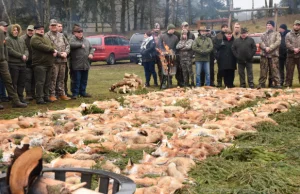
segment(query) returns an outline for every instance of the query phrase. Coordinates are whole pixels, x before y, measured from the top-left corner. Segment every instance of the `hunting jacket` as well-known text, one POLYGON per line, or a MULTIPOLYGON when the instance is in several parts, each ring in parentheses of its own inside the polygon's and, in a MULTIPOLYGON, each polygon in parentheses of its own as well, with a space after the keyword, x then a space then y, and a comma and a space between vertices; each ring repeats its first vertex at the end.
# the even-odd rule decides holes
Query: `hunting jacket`
POLYGON ((299 48, 300 50, 300 34, 298 31, 297 35, 293 29, 292 31, 287 34, 285 40, 286 46, 288 50, 287 55, 287 57, 291 57, 298 58, 300 57, 300 52, 299 52, 296 54, 294 54, 294 50, 295 48, 299 48))
POLYGON ((35 66, 52 66, 54 62, 54 59, 53 54, 55 50, 55 46, 53 44, 48 38, 43 35, 39 34, 36 33, 31 39, 30 44, 32 48, 32 65, 35 66))
POLYGON ((3 32, 0 28, 0 63, 4 62, 8 60, 8 53, 5 39, 5 35, 4 30, 3 32))
POLYGON ((192 59, 193 53, 192 47, 193 41, 193 39, 190 39, 186 40, 180 40, 176 47, 177 51, 178 49, 179 51, 180 60, 185 61, 190 61, 192 59))
POLYGON ((12 32, 15 27, 18 29, 19 34, 21 34, 22 30, 20 26, 21 25, 15 24, 12 25, 8 26, 7 31, 8 35, 6 38, 6 43, 8 51, 8 62, 10 66, 12 65, 21 66, 25 66, 25 60, 24 62, 22 58, 24 54, 28 59, 28 57, 29 53, 25 43, 24 40, 19 37, 19 35, 16 37, 13 36, 12 32))
POLYGON ((195 61, 210 61, 210 53, 213 49, 213 44, 211 38, 208 38, 210 37, 200 35, 200 36, 196 37, 198 38, 194 40, 192 47, 193 51, 195 51, 195 61))
POLYGON ((265 32, 261 37, 262 42, 260 44, 261 52, 261 56, 269 58, 275 57, 279 57, 279 49, 281 42, 281 36, 279 32, 276 32, 272 30, 265 32), (270 48, 270 52, 268 53, 266 52, 266 48, 268 47, 270 48))
POLYGON ((60 52, 66 52, 69 56, 70 51, 70 47, 69 43, 67 39, 63 34, 64 33, 55 32, 55 33, 50 31, 45 34, 45 36, 49 39, 50 39, 53 44, 55 45, 58 52, 57 57, 55 59, 55 63, 62 63, 67 62, 67 58, 61 58, 60 52))

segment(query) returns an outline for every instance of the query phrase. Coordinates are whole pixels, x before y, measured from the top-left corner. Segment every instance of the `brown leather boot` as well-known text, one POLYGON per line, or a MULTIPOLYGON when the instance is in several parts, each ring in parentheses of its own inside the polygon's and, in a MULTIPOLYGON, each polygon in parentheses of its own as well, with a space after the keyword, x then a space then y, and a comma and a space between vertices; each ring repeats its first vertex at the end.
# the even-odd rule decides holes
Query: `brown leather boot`
POLYGON ((57 101, 57 98, 54 96, 50 96, 49 99, 51 102, 57 101))
POLYGON ((65 95, 59 96, 59 99, 64 100, 68 100, 72 99, 66 96, 67 95, 65 95))

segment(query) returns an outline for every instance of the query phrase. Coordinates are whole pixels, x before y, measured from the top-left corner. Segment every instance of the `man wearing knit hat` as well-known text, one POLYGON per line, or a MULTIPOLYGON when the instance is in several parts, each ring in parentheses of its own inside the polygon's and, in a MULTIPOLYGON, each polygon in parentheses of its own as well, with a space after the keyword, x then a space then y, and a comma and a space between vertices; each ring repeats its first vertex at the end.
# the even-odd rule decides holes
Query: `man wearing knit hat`
POLYGON ((279 50, 279 65, 280 81, 280 85, 283 86, 285 77, 286 62, 287 54, 287 50, 285 40, 285 38, 288 32, 290 32, 291 31, 287 29, 287 25, 285 24, 281 24, 279 28, 279 30, 281 37, 281 42, 279 50))
MULTIPOLYGON (((166 50, 164 46, 165 45, 166 45, 172 50, 175 52, 176 50, 176 46, 179 40, 178 39, 176 35, 174 35, 175 30, 175 26, 173 24, 169 24, 167 27, 167 32, 162 34, 160 40, 159 38, 159 43, 158 48, 163 51, 165 51, 166 50)), ((172 85, 172 75, 169 81, 171 82, 168 84, 172 85)), ((165 82, 164 84, 163 82, 162 88, 166 88, 165 82)), ((172 61, 176 63, 176 60, 172 61)))
POLYGON ((296 20, 294 23, 293 28, 293 30, 286 35, 286 39, 285 39, 287 50, 288 48, 287 55, 287 60, 286 64, 287 68, 286 81, 286 86, 291 87, 293 82, 293 78, 295 65, 297 65, 298 73, 298 78, 300 83, 300 20, 296 20))
POLYGON ((267 22, 266 26, 267 30, 261 37, 261 41, 260 46, 261 50, 260 71, 260 75, 258 88, 264 88, 268 75, 269 70, 271 74, 272 83, 273 88, 280 88, 279 69, 278 59, 279 55, 279 49, 281 41, 281 37, 279 32, 274 31, 275 23, 271 20, 267 22))

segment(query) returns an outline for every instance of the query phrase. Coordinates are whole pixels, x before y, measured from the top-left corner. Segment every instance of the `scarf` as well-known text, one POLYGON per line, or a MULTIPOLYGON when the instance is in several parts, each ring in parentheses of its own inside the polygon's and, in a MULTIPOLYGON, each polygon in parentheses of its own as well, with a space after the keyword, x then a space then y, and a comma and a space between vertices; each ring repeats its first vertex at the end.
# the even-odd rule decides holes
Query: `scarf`
POLYGON ((144 39, 142 44, 140 48, 142 49, 146 49, 147 44, 152 40, 153 40, 153 36, 151 36, 149 37, 144 39))

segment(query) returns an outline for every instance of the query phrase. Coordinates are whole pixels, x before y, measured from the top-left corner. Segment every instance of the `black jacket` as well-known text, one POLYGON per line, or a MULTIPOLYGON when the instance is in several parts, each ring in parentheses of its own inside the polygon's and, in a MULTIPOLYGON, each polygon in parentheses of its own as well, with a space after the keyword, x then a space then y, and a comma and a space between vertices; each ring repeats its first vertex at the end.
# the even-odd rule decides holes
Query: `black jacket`
POLYGON ((231 69, 235 70, 236 68, 236 59, 232 51, 232 46, 234 41, 234 37, 233 36, 229 42, 224 34, 223 39, 224 44, 222 44, 222 40, 218 39, 216 41, 216 45, 215 43, 216 48, 215 48, 219 54, 218 59, 218 66, 219 70, 226 70, 231 69))
POLYGON ((279 58, 286 58, 287 56, 287 49, 285 41, 285 38, 288 32, 289 34, 290 30, 287 30, 282 33, 280 33, 281 37, 281 42, 279 50, 279 58))
POLYGON ((255 42, 252 37, 247 37, 244 39, 240 38, 235 39, 232 48, 233 53, 239 63, 244 63, 251 62, 256 52, 257 48, 255 42))
POLYGON ((141 49, 142 61, 143 62, 155 61, 157 52, 156 51, 156 46, 154 38, 153 40, 152 40, 146 45, 146 49, 141 49))

